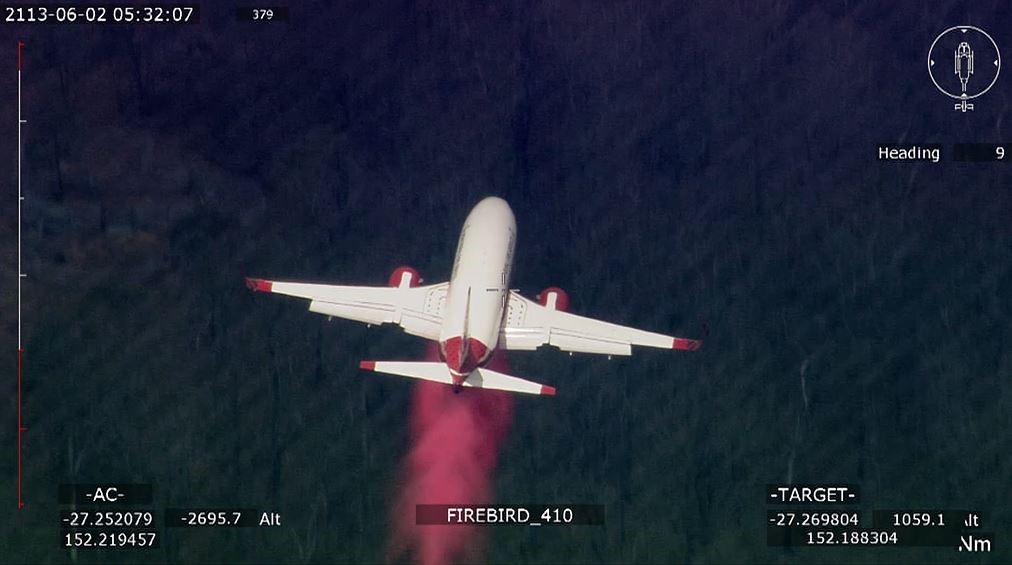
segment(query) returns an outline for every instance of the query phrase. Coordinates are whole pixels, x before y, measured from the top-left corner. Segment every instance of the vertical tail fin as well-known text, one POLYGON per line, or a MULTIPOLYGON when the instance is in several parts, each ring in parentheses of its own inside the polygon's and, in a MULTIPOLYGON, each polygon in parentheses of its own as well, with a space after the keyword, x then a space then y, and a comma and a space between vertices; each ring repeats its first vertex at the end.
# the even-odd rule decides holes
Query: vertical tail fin
POLYGON ((471 288, 468 287, 465 304, 464 313, 465 311, 461 340, 461 344, 457 354, 459 358, 455 360, 458 371, 463 366, 467 357, 469 341, 468 338, 468 323, 470 316, 469 306, 470 304, 471 288))

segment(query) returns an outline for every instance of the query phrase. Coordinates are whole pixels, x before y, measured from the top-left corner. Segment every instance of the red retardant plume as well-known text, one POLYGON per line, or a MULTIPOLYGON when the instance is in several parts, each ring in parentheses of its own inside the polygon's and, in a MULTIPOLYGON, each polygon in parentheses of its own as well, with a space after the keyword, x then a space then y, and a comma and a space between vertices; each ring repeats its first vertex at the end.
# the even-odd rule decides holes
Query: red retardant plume
MULTIPOLYGON (((399 560, 410 554, 414 562, 425 565, 480 561, 484 543, 484 532, 474 525, 415 525, 416 504, 486 504, 492 502, 492 480, 500 449, 511 423, 513 398, 508 392, 466 388, 455 394, 452 386, 420 380, 414 386, 410 423, 409 449, 403 464, 392 510, 391 535, 386 555, 389 561, 399 560)), ((496 350, 487 367, 494 370, 509 372, 505 353, 496 350)), ((437 346, 431 343, 426 352, 426 361, 439 361, 437 346)))

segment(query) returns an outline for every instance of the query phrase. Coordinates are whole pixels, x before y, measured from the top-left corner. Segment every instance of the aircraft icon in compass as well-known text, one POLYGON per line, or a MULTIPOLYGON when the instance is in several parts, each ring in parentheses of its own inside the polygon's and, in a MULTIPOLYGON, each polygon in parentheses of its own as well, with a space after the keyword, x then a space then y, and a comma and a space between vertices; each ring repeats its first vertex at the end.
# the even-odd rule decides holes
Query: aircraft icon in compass
POLYGON ((938 90, 947 96, 960 101, 953 106, 956 111, 966 112, 974 110, 974 104, 968 102, 986 93, 996 83, 1001 67, 1001 58, 999 50, 993 38, 983 30, 974 26, 965 25, 951 27, 939 34, 932 43, 928 55, 928 71, 932 81, 938 90))
POLYGON ((961 42, 956 50, 954 60, 955 70, 955 74, 959 77, 963 93, 965 93, 968 80, 973 73, 973 52, 967 42, 961 42))

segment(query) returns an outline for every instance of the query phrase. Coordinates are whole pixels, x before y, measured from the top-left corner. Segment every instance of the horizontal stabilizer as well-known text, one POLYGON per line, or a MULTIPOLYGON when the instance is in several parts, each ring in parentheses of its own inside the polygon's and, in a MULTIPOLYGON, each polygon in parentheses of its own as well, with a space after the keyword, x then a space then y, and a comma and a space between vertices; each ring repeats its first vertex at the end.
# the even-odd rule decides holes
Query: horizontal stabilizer
MULTIPOLYGON (((453 379, 446 364, 439 362, 364 361, 363 361, 359 364, 361 369, 453 385, 453 379)), ((465 379, 461 386, 542 395, 555 395, 555 388, 483 368, 479 368, 465 379)))

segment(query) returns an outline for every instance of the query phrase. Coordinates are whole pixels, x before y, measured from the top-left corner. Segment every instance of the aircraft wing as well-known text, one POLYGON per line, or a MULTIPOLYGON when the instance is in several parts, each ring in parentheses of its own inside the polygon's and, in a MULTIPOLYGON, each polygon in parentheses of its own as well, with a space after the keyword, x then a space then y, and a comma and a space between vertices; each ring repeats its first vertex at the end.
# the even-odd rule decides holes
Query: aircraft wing
POLYGON ((281 281, 247 278, 246 285, 254 291, 276 293, 310 300, 309 311, 372 324, 397 323, 408 333, 432 340, 438 339, 444 313, 448 283, 414 287, 383 287, 347 286, 281 281))
POLYGON ((701 341, 670 336, 641 330, 585 317, 546 307, 511 290, 506 318, 501 335, 500 346, 510 350, 532 350, 546 344, 554 346, 564 351, 618 355, 631 355, 631 345, 668 349, 695 350, 701 346, 701 341))

